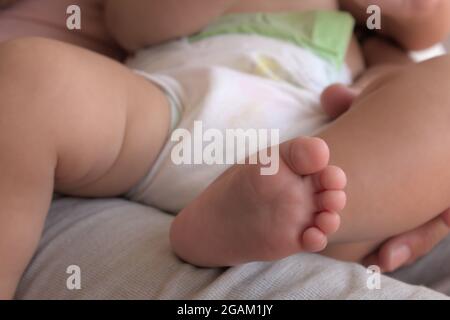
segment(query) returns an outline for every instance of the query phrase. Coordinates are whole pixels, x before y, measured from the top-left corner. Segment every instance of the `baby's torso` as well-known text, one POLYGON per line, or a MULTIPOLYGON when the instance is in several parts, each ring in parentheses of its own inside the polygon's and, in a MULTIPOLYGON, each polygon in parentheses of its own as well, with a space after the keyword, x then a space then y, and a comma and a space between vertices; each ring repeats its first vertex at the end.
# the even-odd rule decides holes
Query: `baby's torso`
POLYGON ((228 13, 239 13, 262 12, 293 11, 325 10, 338 10, 338 5, 337 0, 241 0, 228 9, 228 13))

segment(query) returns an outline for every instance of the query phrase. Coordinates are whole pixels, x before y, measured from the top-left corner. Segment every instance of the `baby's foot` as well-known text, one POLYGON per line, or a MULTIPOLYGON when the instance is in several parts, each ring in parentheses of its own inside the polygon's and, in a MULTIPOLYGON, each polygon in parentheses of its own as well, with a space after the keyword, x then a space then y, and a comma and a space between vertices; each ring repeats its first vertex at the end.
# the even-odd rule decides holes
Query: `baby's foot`
POLYGON ((346 184, 345 173, 339 168, 329 165, 329 151, 325 142, 317 138, 298 138, 280 145, 280 167, 277 174, 272 176, 264 176, 260 174, 261 165, 237 165, 228 170, 213 183, 195 200, 177 216, 171 227, 171 242, 176 253, 186 261, 201 266, 230 266, 252 261, 269 261, 283 258, 302 251, 317 252, 323 250, 327 244, 327 236, 337 231, 340 223, 338 212, 345 208, 346 196, 343 190, 346 184))

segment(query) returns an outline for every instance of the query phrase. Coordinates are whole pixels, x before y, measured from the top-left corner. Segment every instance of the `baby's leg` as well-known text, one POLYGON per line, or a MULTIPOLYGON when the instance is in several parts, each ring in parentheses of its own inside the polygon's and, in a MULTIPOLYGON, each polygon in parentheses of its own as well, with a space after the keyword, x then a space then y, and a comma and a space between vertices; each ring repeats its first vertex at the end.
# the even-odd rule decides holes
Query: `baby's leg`
POLYGON ((77 196, 114 196, 124 193, 143 176, 151 166, 168 133, 169 125, 169 110, 163 95, 156 87, 119 64, 94 53, 54 41, 30 38, 17 40, 0 45, 0 166, 2 174, 0 182, 0 299, 12 297, 18 282, 38 243, 54 188, 60 192, 77 196))
MULTIPOLYGON (((447 127, 450 116, 450 95, 447 84, 450 80, 450 58, 448 56, 405 69, 381 82, 374 83, 357 100, 354 107, 318 136, 329 144, 331 152, 331 163, 343 168, 348 177, 349 184, 346 190, 349 201, 342 215, 342 226, 330 239, 332 244, 353 243, 348 246, 332 246, 324 253, 337 258, 359 261, 378 243, 392 236, 415 228, 434 218, 450 206, 450 132, 447 127)), ((336 231, 336 211, 342 210, 342 188, 344 184, 338 169, 328 166, 324 156, 313 156, 298 139, 281 145, 280 172, 275 176, 261 177, 256 166, 235 166, 209 186, 205 193, 179 214, 172 226, 172 243, 177 253, 190 262, 205 266, 232 265, 248 261, 277 259, 305 249, 317 250, 327 242, 324 236, 336 231), (322 180, 319 184, 310 181, 322 180), (325 213, 316 215, 323 209, 325 213)), ((310 144, 317 152, 319 143, 310 144)))
POLYGON ((411 66, 369 86, 357 100, 351 109, 320 135, 328 142, 331 150, 331 162, 343 167, 348 176, 349 182, 347 192, 349 201, 343 212, 341 228, 332 240, 338 243, 359 242, 353 245, 330 246, 324 253, 334 257, 352 260, 360 260, 373 249, 376 244, 392 236, 415 228, 437 216, 450 206, 450 147, 450 135, 448 129, 448 122, 450 118, 450 95, 448 89, 450 65, 450 57, 446 56, 417 65, 411 66))
POLYGON ((392 75, 413 64, 413 61, 405 51, 384 39, 375 37, 365 41, 362 47, 363 53, 367 64, 367 68, 356 80, 351 86, 340 84, 335 84, 330 86, 322 92, 321 101, 322 106, 331 119, 336 119, 348 110, 352 105, 357 96, 368 86, 375 81, 384 81, 392 75))

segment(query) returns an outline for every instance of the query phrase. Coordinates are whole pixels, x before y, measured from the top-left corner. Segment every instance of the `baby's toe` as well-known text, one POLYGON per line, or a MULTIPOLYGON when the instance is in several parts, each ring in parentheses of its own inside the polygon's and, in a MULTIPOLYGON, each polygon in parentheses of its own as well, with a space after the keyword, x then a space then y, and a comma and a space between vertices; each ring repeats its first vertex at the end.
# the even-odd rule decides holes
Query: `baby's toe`
POLYGON ((327 241, 328 241, 326 236, 322 231, 315 227, 312 227, 305 230, 302 235, 302 246, 303 250, 310 252, 318 252, 324 250, 327 245, 327 241))
POLYGON ((325 211, 325 212, 320 213, 316 216, 315 223, 318 228, 326 235, 329 235, 334 233, 339 229, 340 223, 340 215, 334 212, 329 212, 325 211))
POLYGON ((335 84, 330 86, 325 89, 321 96, 321 104, 325 112, 329 115, 332 120, 340 116, 347 111, 351 106, 356 98, 359 94, 359 91, 342 84, 335 84))
POLYGON ((283 159, 296 174, 301 175, 308 175, 316 173, 323 170, 327 165, 329 161, 329 150, 327 144, 322 139, 311 137, 300 137, 282 144, 280 146, 280 152, 283 159))
POLYGON ((341 190, 333 190, 331 191, 326 191, 316 194, 317 201, 317 205, 320 211, 339 212, 343 210, 346 204, 346 193, 341 190))
POLYGON ((330 190, 340 190, 344 189, 347 183, 347 179, 345 173, 341 168, 334 166, 327 166, 322 172, 316 173, 313 177, 314 185, 317 191, 330 190))

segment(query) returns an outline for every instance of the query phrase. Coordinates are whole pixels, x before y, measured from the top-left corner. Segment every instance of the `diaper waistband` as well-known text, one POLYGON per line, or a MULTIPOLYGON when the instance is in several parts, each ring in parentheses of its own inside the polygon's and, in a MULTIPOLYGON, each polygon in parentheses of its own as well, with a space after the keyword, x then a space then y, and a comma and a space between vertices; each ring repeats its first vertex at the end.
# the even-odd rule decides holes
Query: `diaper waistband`
POLYGON ((236 14, 226 15, 221 17, 199 33, 190 37, 190 41, 197 41, 214 36, 228 34, 256 34, 290 42, 294 44, 311 50, 321 57, 333 63, 336 67, 340 67, 344 61, 346 52, 351 39, 355 22, 354 18, 348 13, 340 11, 310 11, 306 12, 297 12, 236 14))

